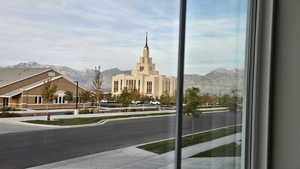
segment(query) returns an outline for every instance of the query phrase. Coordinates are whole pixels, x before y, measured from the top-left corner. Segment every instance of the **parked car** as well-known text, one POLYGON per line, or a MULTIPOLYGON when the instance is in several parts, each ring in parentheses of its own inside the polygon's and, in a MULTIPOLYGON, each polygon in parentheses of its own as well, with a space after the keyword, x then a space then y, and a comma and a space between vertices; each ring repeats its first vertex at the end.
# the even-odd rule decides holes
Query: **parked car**
POLYGON ((102 104, 104 104, 109 103, 107 102, 109 101, 104 99, 99 102, 102 104))
POLYGON ((130 103, 134 104, 138 104, 136 105, 140 104, 144 104, 144 102, 142 101, 133 101, 130 103))
POLYGON ((136 101, 135 104, 144 104, 144 102, 142 101, 136 101))
POLYGON ((160 105, 160 102, 158 101, 150 101, 150 104, 155 105, 160 105))
POLYGON ((111 100, 109 101, 108 102, 108 103, 115 104, 119 103, 115 100, 111 100))

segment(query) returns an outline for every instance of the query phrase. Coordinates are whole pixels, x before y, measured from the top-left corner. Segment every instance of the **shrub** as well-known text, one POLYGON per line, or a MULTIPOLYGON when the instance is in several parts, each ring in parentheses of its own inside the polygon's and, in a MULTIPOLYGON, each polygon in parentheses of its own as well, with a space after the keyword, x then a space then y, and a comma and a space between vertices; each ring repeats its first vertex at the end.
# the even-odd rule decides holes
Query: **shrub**
POLYGON ((7 111, 22 111, 20 109, 9 107, 4 107, 0 109, 0 111, 4 112, 7 111))
POLYGON ((63 114, 68 115, 73 115, 74 114, 73 110, 72 112, 66 112, 63 114))
POLYGON ((4 118, 17 117, 21 117, 21 114, 15 113, 0 113, 0 118, 4 118))
POLYGON ((95 109, 91 109, 90 112, 91 113, 101 113, 99 109, 97 108, 93 108, 95 109))
POLYGON ((113 103, 115 104, 101 104, 101 107, 105 107, 112 108, 122 107, 122 104, 117 104, 113 103))
POLYGON ((79 111, 79 114, 90 114, 91 113, 89 109, 83 109, 79 111))

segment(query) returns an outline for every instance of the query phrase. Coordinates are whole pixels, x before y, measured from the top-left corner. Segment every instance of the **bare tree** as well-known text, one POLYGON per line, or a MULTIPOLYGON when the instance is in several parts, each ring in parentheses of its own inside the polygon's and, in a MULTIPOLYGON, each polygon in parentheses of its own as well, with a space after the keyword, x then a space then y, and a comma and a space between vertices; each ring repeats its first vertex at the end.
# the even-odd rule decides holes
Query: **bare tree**
POLYGON ((92 82, 92 89, 94 93, 94 96, 96 103, 100 103, 99 102, 102 96, 102 90, 103 78, 101 72, 101 67, 99 66, 97 67, 95 67, 95 76, 93 81, 92 82))
POLYGON ((53 101, 55 96, 55 94, 57 90, 57 86, 52 82, 50 78, 45 82, 45 83, 42 90, 42 97, 45 102, 46 102, 47 108, 48 120, 50 120, 50 114, 48 110, 49 110, 49 103, 53 101))

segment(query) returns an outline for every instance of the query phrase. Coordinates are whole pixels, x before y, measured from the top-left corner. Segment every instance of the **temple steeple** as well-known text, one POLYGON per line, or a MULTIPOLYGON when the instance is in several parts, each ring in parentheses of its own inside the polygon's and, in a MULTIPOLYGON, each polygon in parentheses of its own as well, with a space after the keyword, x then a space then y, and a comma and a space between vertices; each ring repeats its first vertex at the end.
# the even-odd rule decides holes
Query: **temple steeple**
POLYGON ((146 35, 145 46, 143 50, 143 56, 145 57, 149 57, 150 53, 149 54, 148 40, 148 32, 146 32, 146 35))
POLYGON ((145 47, 143 48, 148 48, 148 32, 146 32, 146 34, 145 47))

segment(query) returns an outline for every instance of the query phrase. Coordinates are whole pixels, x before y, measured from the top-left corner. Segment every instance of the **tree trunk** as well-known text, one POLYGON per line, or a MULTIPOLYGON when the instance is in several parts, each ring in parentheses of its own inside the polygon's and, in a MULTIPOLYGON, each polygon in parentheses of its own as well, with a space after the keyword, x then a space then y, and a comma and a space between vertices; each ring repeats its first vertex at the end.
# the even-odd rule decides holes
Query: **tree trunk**
POLYGON ((47 120, 50 121, 51 119, 49 109, 49 103, 46 104, 47 114, 47 120))
POLYGON ((192 139, 194 139, 194 117, 192 117, 192 139))

